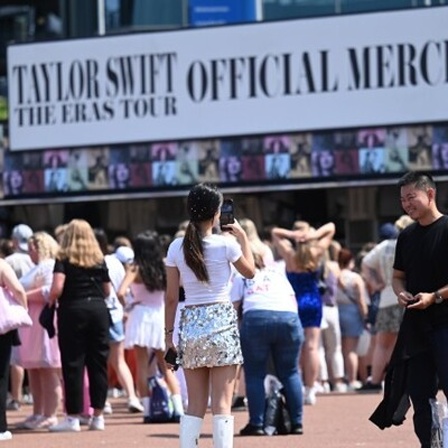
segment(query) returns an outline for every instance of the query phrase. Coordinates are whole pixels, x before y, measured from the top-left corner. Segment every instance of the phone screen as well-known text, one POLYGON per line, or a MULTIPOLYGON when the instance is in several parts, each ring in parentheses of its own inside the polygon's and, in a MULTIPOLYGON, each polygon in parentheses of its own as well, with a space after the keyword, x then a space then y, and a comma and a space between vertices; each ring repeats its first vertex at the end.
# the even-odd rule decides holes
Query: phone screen
POLYGON ((234 209, 233 200, 231 199, 227 199, 223 201, 221 208, 221 210, 220 223, 221 227, 226 225, 229 224, 233 224, 234 222, 234 209))

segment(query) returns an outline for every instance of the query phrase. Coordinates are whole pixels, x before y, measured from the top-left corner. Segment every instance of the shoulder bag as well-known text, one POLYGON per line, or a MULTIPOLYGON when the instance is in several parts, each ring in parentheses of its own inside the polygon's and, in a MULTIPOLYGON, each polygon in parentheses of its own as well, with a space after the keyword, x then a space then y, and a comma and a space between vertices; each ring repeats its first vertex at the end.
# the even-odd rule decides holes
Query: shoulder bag
POLYGON ((5 334, 21 327, 28 327, 32 325, 32 320, 26 309, 16 301, 8 290, 0 286, 0 334, 5 334))

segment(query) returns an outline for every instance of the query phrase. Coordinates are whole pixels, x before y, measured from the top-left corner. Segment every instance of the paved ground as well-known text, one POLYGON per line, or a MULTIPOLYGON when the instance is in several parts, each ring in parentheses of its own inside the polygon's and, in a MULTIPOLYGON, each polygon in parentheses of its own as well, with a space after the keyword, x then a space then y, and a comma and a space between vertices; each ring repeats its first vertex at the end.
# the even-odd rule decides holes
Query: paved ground
MULTIPOLYGON (((305 406, 304 435, 300 436, 246 437, 235 436, 234 448, 256 447, 261 448, 290 448, 294 447, 315 448, 349 448, 353 447, 370 448, 417 448, 419 444, 413 434, 411 412, 403 425, 382 431, 368 421, 369 416, 381 399, 380 394, 347 394, 343 395, 329 394, 318 397, 316 406, 305 406)), ((56 434, 44 431, 30 432, 13 430, 13 441, 0 442, 13 448, 124 448, 131 447, 178 448, 178 424, 153 425, 141 423, 141 415, 129 414, 124 405, 124 399, 112 399, 114 413, 106 419, 106 428, 105 432, 87 431, 83 426, 82 433, 56 434)), ((199 447, 204 448, 212 448, 211 414, 207 414, 199 447)), ((31 406, 24 406, 18 412, 8 411, 8 422, 11 427, 30 413, 31 406)), ((247 423, 247 412, 235 412, 235 433, 247 423)))

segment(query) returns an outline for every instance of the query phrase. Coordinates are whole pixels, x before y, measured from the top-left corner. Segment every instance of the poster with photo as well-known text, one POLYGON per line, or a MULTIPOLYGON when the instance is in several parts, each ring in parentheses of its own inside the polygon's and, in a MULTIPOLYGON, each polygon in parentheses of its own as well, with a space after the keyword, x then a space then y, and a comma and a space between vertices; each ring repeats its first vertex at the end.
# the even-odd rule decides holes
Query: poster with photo
POLYGON ((265 162, 266 178, 270 180, 279 180, 288 178, 291 164, 291 158, 290 154, 286 153, 273 153, 265 155, 265 162))
POLYGON ((243 156, 247 156, 251 155, 253 156, 262 155, 263 153, 263 138, 261 137, 253 137, 249 138, 242 138, 241 141, 241 152, 243 156))
POLYGON ((168 142, 166 143, 156 143, 151 145, 151 160, 154 161, 164 162, 165 161, 174 161, 176 158, 178 146, 177 142, 168 142))
POLYGON ((109 188, 108 172, 109 160, 109 147, 97 147, 93 148, 88 148, 88 190, 105 190, 109 188))
POLYGON ((220 158, 219 165, 220 181, 222 182, 229 183, 240 182, 242 178, 242 162, 240 156, 236 155, 228 155, 220 158))
POLYGON ((404 172, 408 170, 409 158, 407 127, 391 127, 386 129, 385 150, 385 172, 393 173, 394 172, 404 172))
POLYGON ((44 171, 45 192, 50 193, 59 193, 68 191, 68 168, 46 168, 44 171))
POLYGON ((290 149, 290 140, 289 135, 277 135, 273 136, 266 136, 263 141, 263 149, 265 154, 272 154, 289 153, 290 149))
POLYGON ((433 159, 433 168, 437 170, 448 170, 448 125, 441 125, 439 126, 434 126, 433 129, 432 159, 433 159))
POLYGON ((370 148, 360 148, 358 154, 359 152, 359 157, 360 173, 365 174, 377 174, 385 172, 385 148, 381 147, 377 148, 374 147, 370 148))
POLYGON ((242 152, 241 144, 241 140, 238 138, 226 138, 220 140, 219 147, 219 157, 224 158, 232 156, 240 156, 242 152))
POLYGON ((358 131, 357 138, 357 146, 360 148, 383 148, 385 144, 386 134, 386 128, 365 128, 367 129, 362 129, 358 131))
POLYGON ((358 149, 342 149, 342 148, 334 151, 335 165, 335 175, 355 175, 359 174, 359 162, 358 149))
POLYGON ((245 181, 257 181, 266 179, 265 162, 265 155, 253 155, 251 156, 241 156, 242 170, 242 176, 245 181))
POLYGON ((408 151, 409 153, 408 158, 409 162, 408 164, 410 170, 429 170, 433 167, 432 158, 433 129, 432 126, 411 126, 407 128, 408 132, 407 136, 408 140, 408 151))
POLYGON ((24 170, 23 173, 24 194, 38 194, 42 193, 46 191, 45 184, 44 174, 44 170, 40 169, 41 170, 24 170))
POLYGON ((312 173, 312 163, 311 159, 312 147, 312 133, 301 133, 299 134, 294 134, 290 136, 290 170, 289 177, 292 178, 311 177, 312 173))
POLYGON ((324 177, 329 177, 335 175, 334 134, 331 132, 322 132, 313 134, 312 143, 312 172, 313 176, 324 177))
POLYGON ((193 142, 185 142, 179 143, 176 160, 177 166, 177 174, 176 172, 177 183, 181 185, 192 185, 197 183, 199 178, 199 169, 198 154, 199 150, 196 142, 192 141, 193 142))
POLYGON ((130 145, 128 150, 130 155, 130 163, 146 163, 152 161, 151 152, 151 144, 144 144, 142 145, 130 145))
POLYGON ((141 162, 137 163, 131 162, 129 166, 130 168, 130 186, 134 188, 139 188, 150 187, 152 184, 152 166, 150 162, 141 162))
POLYGON ((31 151, 27 152, 23 152, 23 169, 26 170, 43 170, 43 153, 40 151, 31 151))
POLYGON ((23 164, 23 153, 18 153, 4 152, 4 163, 3 180, 4 196, 19 196, 24 194, 23 164))
POLYGON ((334 146, 336 150, 342 150, 346 149, 350 150, 354 149, 358 147, 357 143, 358 139, 357 131, 353 130, 348 130, 344 131, 338 131, 334 133, 334 146))
POLYGON ((202 140, 197 142, 198 154, 198 174, 200 182, 206 182, 215 183, 219 182, 219 140, 202 140))
POLYGON ((177 164, 175 160, 164 160, 162 161, 158 161, 152 162, 152 184, 158 187, 169 186, 173 186, 177 184, 177 177, 176 179, 177 171, 177 164))
POLYGON ((124 190, 130 187, 131 172, 130 169, 130 154, 126 147, 120 146, 115 146, 110 148, 109 153, 109 168, 108 172, 109 180, 109 187, 112 189, 124 190))
POLYGON ((88 191, 88 150, 84 148, 81 149, 74 149, 70 150, 69 154, 68 165, 68 191, 88 191))
POLYGON ((69 150, 59 149, 61 150, 47 150, 43 152, 43 161, 44 169, 53 169, 66 168, 68 164, 69 154, 69 150))

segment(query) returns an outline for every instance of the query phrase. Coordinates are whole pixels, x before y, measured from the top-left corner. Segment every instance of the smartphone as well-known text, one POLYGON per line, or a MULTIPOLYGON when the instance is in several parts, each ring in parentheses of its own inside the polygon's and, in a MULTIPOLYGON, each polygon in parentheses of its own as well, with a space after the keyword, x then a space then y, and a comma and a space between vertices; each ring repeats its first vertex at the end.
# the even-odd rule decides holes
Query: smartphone
POLYGON ((222 227, 234 223, 234 207, 233 200, 231 199, 225 199, 221 207, 220 226, 222 227))
POLYGON ((173 370, 178 370, 179 366, 177 362, 177 355, 176 351, 171 348, 169 348, 166 353, 164 358, 167 363, 173 366, 173 370))

